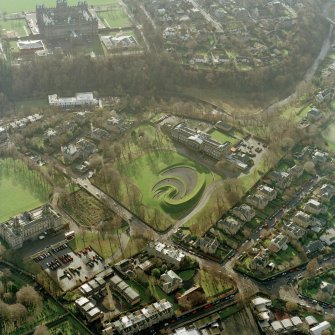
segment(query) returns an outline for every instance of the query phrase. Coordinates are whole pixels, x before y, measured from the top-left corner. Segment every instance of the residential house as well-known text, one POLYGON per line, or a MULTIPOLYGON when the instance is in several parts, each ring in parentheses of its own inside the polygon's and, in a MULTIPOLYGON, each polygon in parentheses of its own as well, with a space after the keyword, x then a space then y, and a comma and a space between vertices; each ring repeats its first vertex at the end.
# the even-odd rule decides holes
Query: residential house
POLYGON ((199 303, 199 294, 203 295, 204 293, 202 287, 198 286, 193 286, 182 294, 181 296, 177 298, 178 302, 178 303, 182 304, 186 302, 190 303, 190 305, 194 307, 198 305, 199 303))
POLYGON ((309 214, 306 213, 302 211, 298 211, 293 218, 293 222, 304 228, 308 228, 313 222, 313 217, 309 214))
POLYGON ((323 184, 318 193, 319 198, 322 203, 329 203, 332 198, 335 194, 335 188, 333 185, 329 184, 323 184))
POLYGON ((230 235, 235 235, 239 230, 242 227, 243 223, 239 220, 231 216, 229 216, 223 220, 221 218, 218 222, 218 228, 222 229, 222 230, 230 235))
POLYGON ((326 89, 324 90, 319 92, 316 96, 316 101, 319 103, 323 103, 321 102, 327 101, 331 99, 333 94, 333 90, 331 89, 326 89))
POLYGON ((276 171, 272 171, 269 175, 270 180, 272 180, 279 188, 284 189, 291 185, 292 180, 291 176, 289 173, 280 171, 281 172, 276 171))
POLYGON ((186 256, 183 252, 176 248, 172 246, 169 246, 163 243, 159 242, 153 242, 148 245, 147 250, 150 256, 151 255, 160 258, 164 260, 170 264, 174 265, 177 269, 181 268, 183 263, 186 256))
POLYGON ((170 270, 160 276, 160 286, 165 293, 168 294, 169 294, 176 290, 183 287, 183 281, 174 271, 170 270))
POLYGON ((7 142, 8 136, 7 129, 3 127, 0 126, 0 143, 2 143, 7 142))
POLYGON ((105 295, 106 291, 106 281, 101 277, 99 276, 95 278, 84 284, 79 287, 79 290, 82 295, 86 297, 91 297, 96 294, 99 293, 105 295))
POLYGON ((256 213, 254 209, 248 205, 246 204, 242 204, 241 206, 237 207, 236 207, 232 210, 232 214, 241 220, 245 222, 250 222, 256 215, 256 213))
POLYGON ((75 305, 87 320, 89 322, 93 322, 103 317, 103 312, 96 306, 94 301, 90 300, 85 297, 80 297, 75 301, 75 305))
POLYGON ((120 317, 118 320, 108 324, 105 327, 102 331, 102 335, 112 335, 116 332, 121 335, 129 335, 136 334, 147 329, 149 329, 156 324, 169 319, 174 315, 173 307, 171 303, 163 299, 141 309, 136 311, 120 317))
POLYGON ((280 234, 276 236, 271 240, 271 243, 268 248, 269 248, 270 251, 274 252, 278 252, 282 250, 286 250, 288 246, 287 245, 288 240, 287 236, 283 235, 284 234, 280 234))
POLYGON ((211 255, 215 254, 220 244, 217 238, 211 238, 208 236, 204 236, 199 239, 197 245, 203 252, 211 255))
POLYGON ((249 267, 250 267, 250 270, 263 271, 268 265, 270 261, 268 249, 265 250, 261 250, 252 260, 249 267))
POLYGON ((303 166, 297 164, 295 165, 288 170, 288 172, 292 180, 296 179, 301 177, 304 172, 304 170, 303 166))
POLYGON ((307 114, 307 119, 312 122, 320 121, 319 120, 323 118, 323 113, 316 108, 314 106, 307 114))
POLYGON ((329 154, 326 152, 322 152, 317 150, 317 152, 316 150, 312 156, 312 160, 316 163, 323 163, 327 162, 328 158, 329 158, 329 154))
POLYGON ((0 237, 13 249, 21 248, 24 242, 30 240, 36 240, 38 236, 49 230, 57 231, 63 228, 64 224, 62 218, 58 213, 54 211, 50 205, 45 205, 27 212, 25 212, 6 221, 0 224, 0 237))
POLYGON ((291 222, 287 223, 286 222, 283 226, 283 230, 288 237, 298 240, 304 236, 306 231, 300 227, 291 222))
POLYGON ((255 193, 257 194, 247 196, 246 201, 246 203, 258 209, 263 210, 267 206, 269 201, 263 196, 263 195, 255 193))
POLYGON ((270 310, 269 309, 272 305, 272 304, 271 300, 261 297, 257 297, 252 300, 251 301, 251 305, 253 309, 254 314, 255 314, 259 324, 262 329, 264 327, 262 326, 269 327, 270 314, 270 310))
POLYGON ((318 253, 318 254, 322 252, 324 248, 324 244, 319 240, 315 240, 317 241, 311 241, 306 245, 304 247, 305 253, 306 251, 307 256, 313 255, 314 253, 318 253))
POLYGON ((320 237, 320 240, 327 245, 330 246, 335 244, 335 228, 329 228, 331 229, 327 229, 320 237))
POLYGON ((101 140, 109 138, 109 134, 108 131, 105 130, 100 128, 93 128, 90 135, 91 138, 97 141, 101 141, 101 140))
POLYGON ((320 285, 320 289, 324 292, 328 293, 331 296, 333 296, 335 288, 335 285, 324 281, 322 281, 320 285))
POLYGON ((306 316, 305 319, 306 322, 309 327, 310 327, 314 326, 318 324, 318 322, 314 316, 306 316))
POLYGON ((257 190, 259 194, 263 195, 269 202, 274 200, 277 196, 277 191, 274 189, 270 187, 265 185, 260 185, 257 190))
POLYGON ((318 201, 314 199, 311 199, 305 204, 304 209, 305 211, 310 214, 315 214, 317 215, 321 213, 325 213, 326 211, 323 205, 318 201))
POLYGON ((330 329, 331 328, 331 324, 327 321, 324 321, 322 322, 310 329, 310 334, 313 335, 322 335, 322 333, 326 330, 330 329))
POLYGON ((114 275, 110 280, 111 289, 119 293, 129 304, 133 306, 140 302, 141 299, 139 294, 125 282, 117 275, 114 275))
POLYGON ((70 164, 80 157, 80 152, 74 144, 70 144, 67 146, 61 147, 61 151, 63 156, 64 162, 66 164, 70 164))

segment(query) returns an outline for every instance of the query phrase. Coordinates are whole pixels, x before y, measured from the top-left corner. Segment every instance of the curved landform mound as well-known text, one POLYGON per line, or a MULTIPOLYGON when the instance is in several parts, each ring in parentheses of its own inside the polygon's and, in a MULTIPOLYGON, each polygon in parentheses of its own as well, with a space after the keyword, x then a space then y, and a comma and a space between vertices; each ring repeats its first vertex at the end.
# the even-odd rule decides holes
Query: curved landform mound
POLYGON ((156 183, 152 189, 155 198, 159 199, 161 207, 167 212, 171 213, 183 211, 190 209, 198 202, 206 186, 206 178, 205 174, 192 167, 181 165, 176 165, 165 169, 160 172, 160 180, 156 183))

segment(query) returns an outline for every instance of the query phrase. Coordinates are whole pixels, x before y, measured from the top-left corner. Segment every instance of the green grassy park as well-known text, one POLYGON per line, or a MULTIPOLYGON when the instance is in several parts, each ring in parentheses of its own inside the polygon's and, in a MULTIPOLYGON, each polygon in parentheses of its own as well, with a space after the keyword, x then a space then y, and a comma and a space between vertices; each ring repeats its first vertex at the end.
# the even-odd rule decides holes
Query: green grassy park
POLYGON ((38 207, 47 201, 50 189, 49 185, 46 182, 37 172, 30 170, 21 160, 5 159, 1 159, 0 164, 0 222, 2 222, 13 216, 25 211, 38 207))
POLYGON ((330 123, 326 129, 322 131, 322 135, 323 137, 327 142, 328 146, 331 151, 335 152, 335 122, 331 123, 330 123))
POLYGON ((132 25, 127 15, 123 10, 121 7, 119 8, 108 11, 99 12, 99 16, 104 23, 111 28, 119 28, 128 27, 132 25))
POLYGON ((202 167, 183 156, 173 151, 156 151, 145 154, 138 158, 127 163, 120 164, 119 171, 126 175, 128 179, 123 179, 121 186, 121 200, 126 203, 141 216, 142 214, 147 222, 152 222, 153 227, 159 230, 164 230, 170 227, 173 221, 182 217, 191 210, 201 197, 206 187, 212 182, 213 178, 209 170, 202 167), (135 189, 137 190, 141 201, 141 205, 131 199, 135 189))
POLYGON ((239 137, 235 136, 235 134, 230 135, 215 129, 213 131, 212 129, 209 133, 213 139, 219 142, 224 143, 227 141, 228 141, 234 145, 235 144, 243 137, 239 137))

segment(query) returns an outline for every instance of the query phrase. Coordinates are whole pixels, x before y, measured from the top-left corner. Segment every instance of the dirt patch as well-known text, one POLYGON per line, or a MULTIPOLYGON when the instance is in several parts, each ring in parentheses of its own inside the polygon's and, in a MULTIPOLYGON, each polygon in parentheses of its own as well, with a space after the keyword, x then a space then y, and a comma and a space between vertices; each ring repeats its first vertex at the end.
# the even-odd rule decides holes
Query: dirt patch
POLYGON ((245 308, 245 309, 233 315, 227 319, 223 322, 224 326, 224 330, 222 334, 225 335, 230 335, 234 334, 243 335, 261 335, 251 312, 249 308, 245 308))

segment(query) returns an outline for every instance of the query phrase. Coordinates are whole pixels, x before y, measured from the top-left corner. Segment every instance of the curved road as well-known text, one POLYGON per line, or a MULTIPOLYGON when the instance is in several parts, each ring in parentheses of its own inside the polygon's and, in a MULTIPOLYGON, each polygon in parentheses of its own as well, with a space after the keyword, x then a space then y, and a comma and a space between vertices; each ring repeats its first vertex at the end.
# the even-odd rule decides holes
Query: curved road
MULTIPOLYGON (((297 84, 295 92, 289 96, 282 100, 273 104, 263 111, 269 115, 275 112, 279 109, 289 104, 295 100, 303 89, 311 82, 320 64, 326 57, 331 46, 331 39, 333 31, 333 23, 331 23, 329 29, 328 34, 322 45, 320 52, 310 68, 307 71, 302 81, 297 84)), ((323 14, 327 19, 327 13, 332 2, 327 2, 323 8, 323 14)), ((328 19, 329 23, 331 21, 328 19)))

